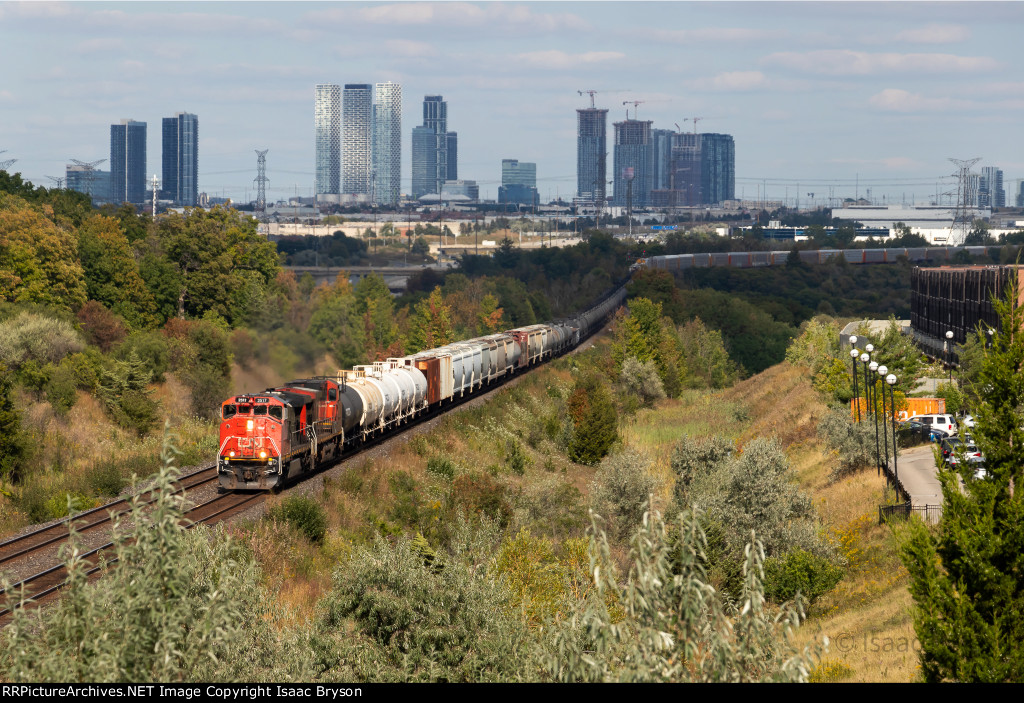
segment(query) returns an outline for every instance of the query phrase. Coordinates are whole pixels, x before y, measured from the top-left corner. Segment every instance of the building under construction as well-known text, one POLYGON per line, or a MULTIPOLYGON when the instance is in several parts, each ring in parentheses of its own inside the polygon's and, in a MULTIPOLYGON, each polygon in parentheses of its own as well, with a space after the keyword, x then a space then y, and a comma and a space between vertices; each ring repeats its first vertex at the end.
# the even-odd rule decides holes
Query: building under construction
POLYGON ((954 360, 956 347, 963 344, 980 327, 983 331, 1000 328, 992 298, 1003 296, 1008 286, 1015 290, 1018 305, 1024 303, 1024 281, 1017 274, 1018 266, 981 266, 926 268, 913 268, 911 276, 911 328, 916 341, 931 355, 940 358, 947 353, 954 360), (946 348, 947 332, 953 332, 951 347, 946 348))

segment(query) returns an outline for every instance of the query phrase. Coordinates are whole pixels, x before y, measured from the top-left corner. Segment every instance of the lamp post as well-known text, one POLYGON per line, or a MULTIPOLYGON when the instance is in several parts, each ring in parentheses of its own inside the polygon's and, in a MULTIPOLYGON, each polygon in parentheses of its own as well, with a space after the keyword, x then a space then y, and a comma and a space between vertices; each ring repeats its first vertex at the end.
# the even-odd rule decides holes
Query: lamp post
MULTIPOLYGON (((869 396, 868 383, 865 384, 865 394, 866 404, 872 414, 874 413, 873 399, 874 393, 874 382, 870 383, 870 398, 869 396)), ((865 346, 865 350, 869 356, 873 354, 875 347, 869 343, 865 346)), ((866 365, 865 371, 866 375, 870 365, 866 365)), ((872 367, 871 372, 875 371, 872 367)))
POLYGON ((861 351, 855 348, 850 351, 850 354, 852 361, 853 370, 852 374, 854 387, 857 421, 860 422, 860 416, 859 395, 856 366, 856 363, 861 351))
MULTIPOLYGON (((894 476, 898 491, 898 448, 896 436, 895 418, 893 424, 893 446, 894 476)), ((884 378, 889 387, 890 399, 890 405, 895 411, 893 388, 898 378, 893 374, 889 374, 884 378)))
MULTIPOLYGON (((886 423, 887 412, 886 411, 885 386, 883 384, 882 389, 882 434, 884 441, 884 448, 885 452, 884 456, 886 470, 888 467, 888 429, 886 423)), ((877 372, 884 382, 888 370, 886 366, 882 365, 877 368, 877 372)), ((895 420, 893 420, 894 428, 895 431, 895 420)), ((877 433, 876 435, 876 446, 877 444, 877 433)), ((877 422, 876 424, 876 433, 877 431, 877 422)))
POLYGON ((949 356, 950 354, 953 336, 953 332, 948 330, 945 334, 946 341, 944 347, 946 359, 946 364, 949 371, 949 382, 951 385, 952 368, 949 356))
POLYGON ((877 362, 872 360, 868 367, 871 372, 871 384, 872 394, 871 409, 875 420, 876 442, 876 462, 880 465, 880 447, 878 423, 877 402, 875 385, 876 385, 875 373, 877 372, 878 366, 877 362))
POLYGON ((995 332, 994 328, 990 327, 987 331, 987 339, 988 341, 987 348, 991 349, 993 341, 993 337, 995 332))
MULTIPOLYGON (((864 418, 867 418, 869 404, 868 395, 869 394, 868 387, 868 365, 870 361, 870 355, 865 352, 861 354, 860 359, 864 367, 864 375, 865 411, 864 418)), ((859 406, 859 399, 858 401, 858 408, 859 406)))

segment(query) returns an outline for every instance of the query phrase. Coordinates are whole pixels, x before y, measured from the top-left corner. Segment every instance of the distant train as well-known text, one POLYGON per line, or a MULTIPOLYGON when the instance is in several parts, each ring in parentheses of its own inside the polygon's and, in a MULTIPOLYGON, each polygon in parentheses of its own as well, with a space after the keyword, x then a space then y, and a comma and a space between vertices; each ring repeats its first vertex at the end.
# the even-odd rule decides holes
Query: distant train
MULTIPOLYGON (((972 256, 983 256, 1000 247, 968 246, 964 247, 930 247, 908 248, 802 250, 797 252, 801 261, 810 264, 826 263, 830 258, 838 256, 844 258, 849 264, 870 264, 897 263, 902 256, 913 262, 941 263, 951 261, 956 254, 962 251, 972 256)), ((693 268, 726 267, 737 268, 750 268, 785 265, 790 255, 790 251, 756 251, 752 252, 733 252, 686 254, 656 256, 639 259, 632 269, 649 268, 668 270, 683 270, 693 268)))
POLYGON ((337 376, 300 379, 261 392, 238 395, 224 401, 221 409, 220 442, 217 460, 220 488, 232 490, 270 490, 294 478, 316 471, 322 464, 369 440, 398 430, 417 418, 571 350, 597 330, 625 299, 625 289, 621 286, 590 309, 571 318, 519 328, 340 371, 337 376))

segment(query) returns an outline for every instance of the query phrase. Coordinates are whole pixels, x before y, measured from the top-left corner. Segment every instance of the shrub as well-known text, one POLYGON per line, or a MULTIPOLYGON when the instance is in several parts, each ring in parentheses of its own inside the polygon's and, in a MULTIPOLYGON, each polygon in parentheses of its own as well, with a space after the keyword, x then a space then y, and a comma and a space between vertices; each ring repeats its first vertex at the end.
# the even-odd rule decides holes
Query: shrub
POLYGON ((84 345, 80 337, 68 321, 58 320, 27 312, 23 312, 15 318, 0 323, 0 362, 17 371, 26 361, 33 361, 40 365, 49 363, 56 364, 69 354, 83 350, 84 345))
POLYGON ((133 352, 145 365, 151 373, 153 381, 160 383, 165 380, 164 376, 170 366, 170 348, 166 337, 158 331, 144 331, 132 333, 117 347, 114 356, 121 360, 127 360, 133 352))
POLYGON ((423 501, 417 489, 417 484, 414 478, 408 471, 394 471, 388 478, 389 487, 392 495, 392 501, 389 513, 390 519, 407 526, 419 526, 423 501))
POLYGON ((371 547, 358 549, 334 574, 332 591, 325 599, 324 613, 316 625, 325 644, 322 657, 334 675, 347 680, 444 682, 513 681, 536 678, 537 670, 530 639, 523 623, 512 611, 506 590, 483 574, 483 570, 471 570, 458 559, 446 559, 442 568, 426 568, 423 555, 404 537, 393 547, 379 537, 371 547))
POLYGON ((507 526, 512 514, 512 509, 507 497, 505 487, 487 474, 474 472, 458 476, 453 482, 449 500, 453 509, 462 511, 468 515, 482 515, 497 521, 502 528, 507 526))
POLYGON ((101 496, 116 497, 129 482, 124 476, 118 463, 110 461, 104 461, 92 466, 87 475, 86 479, 89 486, 101 496))
POLYGON ((568 443, 568 457, 575 462, 590 465, 595 464, 608 453, 618 439, 617 414, 608 391, 596 376, 589 375, 577 381, 568 400, 569 413, 572 419, 572 436, 568 443))
POLYGON ((525 452, 519 442, 515 439, 508 439, 506 442, 506 451, 505 462, 507 467, 514 473, 521 476, 525 474, 526 468, 533 463, 531 458, 525 452))
POLYGON ((431 457, 427 462, 427 470, 434 474, 450 480, 454 478, 456 471, 456 465, 451 461, 445 458, 437 457, 431 457))
POLYGON ((0 654, 5 679, 14 682, 48 682, 52 681, 119 682, 309 679, 312 653, 303 649, 291 633, 275 628, 274 597, 261 587, 258 566, 221 533, 212 535, 202 526, 189 531, 182 521, 182 496, 176 493, 177 470, 172 466, 173 446, 165 442, 163 467, 153 480, 154 503, 144 506, 140 500, 133 500, 130 518, 116 524, 115 557, 103 579, 89 584, 88 569, 76 534, 72 533, 72 549, 67 550, 68 583, 59 602, 39 611, 13 607, 12 622, 3 632, 0 654))
POLYGON ((830 474, 830 479, 835 481, 846 475, 871 466, 876 460, 876 435, 873 423, 867 422, 857 423, 850 419, 849 412, 844 409, 830 412, 818 424, 818 436, 823 438, 838 460, 838 464, 830 474))
POLYGON ((101 303, 91 299, 75 314, 89 343, 98 346, 104 353, 109 352, 114 345, 124 339, 127 334, 127 330, 123 321, 101 303))
POLYGON ((327 529, 327 513, 321 505, 309 498, 301 496, 289 496, 268 512, 268 517, 273 520, 283 522, 293 527, 315 545, 321 543, 326 535, 327 529))
POLYGON ((594 588, 585 605, 571 617, 552 627, 549 639, 543 645, 542 664, 552 680, 567 682, 695 682, 806 681, 821 647, 796 649, 791 640, 804 615, 799 603, 775 613, 765 607, 763 576, 764 550, 752 533, 744 550, 742 595, 734 606, 724 601, 708 583, 703 557, 706 545, 698 516, 688 511, 667 524, 656 511, 647 514, 631 543, 628 577, 621 580, 604 532, 594 525, 590 538, 591 575, 594 588))
POLYGON ((582 494, 573 484, 552 477, 533 483, 524 490, 521 503, 527 512, 532 530, 555 537, 562 536, 574 532, 581 532, 586 522, 586 512, 582 494))
POLYGON ((600 464, 591 489, 591 495, 595 511, 609 521, 611 531, 620 539, 627 538, 641 521, 652 494, 656 490, 658 482, 649 472, 649 458, 634 449, 626 449, 607 458, 600 464))
POLYGON ((642 404, 649 405, 655 400, 666 398, 666 393, 656 364, 653 360, 641 363, 634 357, 629 357, 623 362, 620 380, 627 393, 639 399, 642 404))
POLYGON ((63 363, 58 367, 52 369, 46 384, 45 391, 47 400, 57 414, 64 414, 74 406, 77 400, 77 381, 75 371, 69 364, 63 363))
POLYGON ((801 549, 795 549, 779 557, 771 557, 765 563, 765 595, 777 603, 793 600, 799 592, 808 602, 812 603, 836 586, 843 575, 843 570, 828 560, 801 549))
POLYGON ((678 442, 671 455, 670 466, 675 476, 674 499, 674 510, 683 510, 685 506, 690 504, 689 492, 692 484, 699 478, 705 477, 716 471, 734 452, 736 446, 729 440, 716 436, 700 439, 684 436, 678 442))

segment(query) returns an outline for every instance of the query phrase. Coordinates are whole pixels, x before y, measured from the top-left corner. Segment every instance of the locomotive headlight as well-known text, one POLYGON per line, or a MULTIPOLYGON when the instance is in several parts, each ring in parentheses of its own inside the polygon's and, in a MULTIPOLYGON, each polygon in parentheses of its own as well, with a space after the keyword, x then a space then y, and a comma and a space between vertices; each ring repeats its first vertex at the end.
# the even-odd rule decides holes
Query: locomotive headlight
POLYGON ((231 450, 233 451, 229 451, 229 457, 233 457, 232 458, 235 456, 235 451, 231 450))
POLYGON ((266 459, 267 455, 266 451, 261 451, 260 454, 260 458, 262 459, 266 459))
POLYGON ((254 426, 254 423, 252 419, 248 419, 250 420, 247 420, 247 429, 248 431, 252 431, 254 426))

